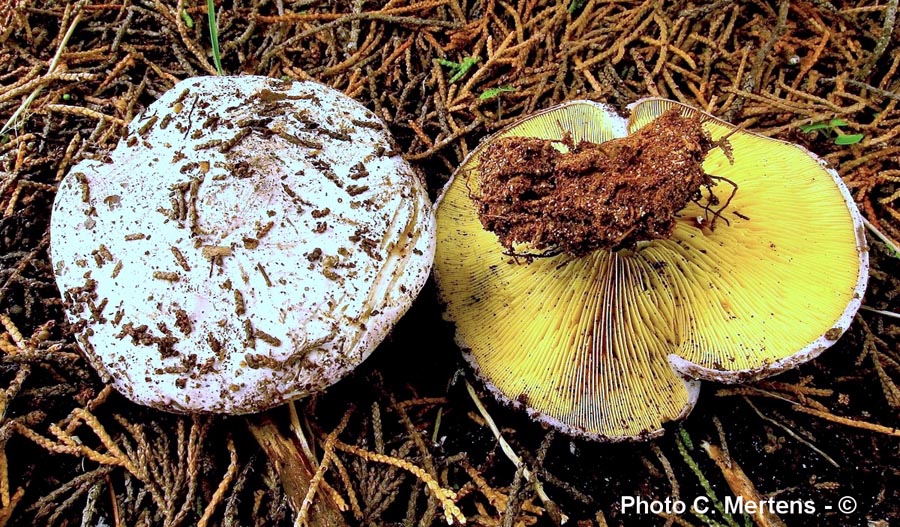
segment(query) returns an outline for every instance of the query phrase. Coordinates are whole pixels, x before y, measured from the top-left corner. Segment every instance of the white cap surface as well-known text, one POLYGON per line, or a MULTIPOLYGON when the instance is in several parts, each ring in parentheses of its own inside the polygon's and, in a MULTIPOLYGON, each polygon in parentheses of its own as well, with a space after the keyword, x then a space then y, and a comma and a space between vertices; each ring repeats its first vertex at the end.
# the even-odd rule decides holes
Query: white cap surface
POLYGON ((75 165, 60 185, 52 215, 51 254, 69 320, 75 325, 77 340, 94 367, 123 394, 139 403, 171 411, 240 413, 255 412, 319 390, 339 380, 370 354, 409 306, 428 276, 434 252, 434 217, 425 188, 397 150, 380 120, 358 103, 336 91, 315 83, 288 83, 262 77, 197 77, 180 82, 131 123, 128 134, 104 162, 89 160, 75 165))

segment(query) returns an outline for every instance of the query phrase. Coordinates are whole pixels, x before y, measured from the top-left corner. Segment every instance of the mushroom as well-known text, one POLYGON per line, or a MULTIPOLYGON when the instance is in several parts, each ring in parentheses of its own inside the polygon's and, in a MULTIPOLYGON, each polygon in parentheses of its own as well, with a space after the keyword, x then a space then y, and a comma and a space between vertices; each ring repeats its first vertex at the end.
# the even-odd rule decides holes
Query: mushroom
MULTIPOLYGON (((577 436, 613 441, 659 435, 665 422, 687 416, 697 399, 700 379, 734 383, 759 379, 793 367, 818 356, 843 334, 859 307, 868 275, 868 258, 861 217, 840 177, 820 160, 801 147, 746 132, 686 105, 652 98, 635 104, 627 121, 604 105, 583 101, 565 103, 519 120, 486 140, 463 161, 437 202, 437 243, 434 272, 447 319, 455 323, 456 339, 470 365, 498 399, 526 410, 537 419, 577 436), (539 138, 564 156, 591 148, 581 142, 602 143, 656 125, 674 112, 679 118, 697 120, 707 143, 701 169, 718 183, 695 187, 693 196, 672 217, 671 231, 617 245, 624 237, 589 252, 560 253, 533 242, 559 226, 549 225, 533 238, 501 239, 482 225, 490 220, 478 217, 487 177, 497 172, 485 169, 487 150, 507 138, 539 138)), ((660 169, 676 175, 688 161, 675 151, 666 159, 677 159, 660 169)), ((567 207, 564 197, 554 196, 553 207, 567 207)), ((633 157, 635 165, 643 163, 639 144, 633 157)), ((677 129, 691 148, 688 130, 677 129)), ((559 180, 545 179, 539 184, 553 186, 559 180)), ((542 167, 540 159, 528 159, 531 166, 542 167)), ((620 143, 606 151, 626 150, 620 143)), ((641 184, 637 176, 624 186, 641 184)), ((523 200, 536 199, 523 190, 523 200)))
POLYGON ((361 105, 337 91, 312 82, 283 82, 263 77, 196 77, 178 83, 130 124, 127 135, 105 159, 81 161, 61 182, 52 213, 50 250, 67 315, 85 355, 105 380, 136 402, 170 412, 254 413, 323 389, 343 377, 370 354, 412 302, 429 274, 434 248, 434 216, 424 185, 401 156, 381 121, 361 105))

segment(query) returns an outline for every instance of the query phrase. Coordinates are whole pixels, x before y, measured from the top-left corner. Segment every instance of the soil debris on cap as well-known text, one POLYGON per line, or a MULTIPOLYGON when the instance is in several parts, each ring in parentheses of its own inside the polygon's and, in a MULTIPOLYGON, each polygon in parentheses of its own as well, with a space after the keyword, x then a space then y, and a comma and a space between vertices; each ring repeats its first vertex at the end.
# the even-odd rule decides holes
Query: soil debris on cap
POLYGON ((690 202, 701 198, 701 187, 711 187, 715 181, 702 169, 702 163, 714 144, 703 129, 698 115, 687 117, 673 109, 637 133, 630 136, 601 143, 583 141, 576 145, 569 138, 563 141, 569 152, 560 152, 553 141, 535 138, 513 137, 502 138, 487 147, 482 155, 479 190, 473 194, 482 226, 498 235, 501 244, 513 255, 516 244, 530 244, 531 248, 552 255, 564 252, 578 257, 600 249, 611 250, 633 247, 638 241, 670 237, 675 226, 676 214, 690 202))
POLYGON ((354 128, 349 119, 377 119, 365 107, 338 91, 312 82, 283 83, 261 76, 190 77, 164 93, 128 126, 131 136, 146 132, 143 142, 122 142, 109 153, 110 164, 84 158, 60 181, 51 218, 50 256, 61 265, 56 276, 70 322, 81 326, 91 362, 108 374, 117 390, 134 402, 174 412, 253 413, 324 389, 346 375, 370 355, 410 305, 429 275, 434 247, 434 218, 426 189, 415 170, 398 155, 382 159, 375 154, 394 145, 386 129, 354 128), (365 250, 349 252, 342 244, 362 228, 380 243, 365 250), (348 193, 378 202, 379 207, 363 207, 346 198, 348 193), (247 351, 269 358, 248 372, 247 351), (94 200, 119 195, 117 207, 95 206, 94 200), (352 142, 318 133, 326 123, 352 142), (359 182, 350 177, 352 167, 362 167, 368 176, 359 182), (321 135, 313 147, 289 138, 321 135), (159 122, 172 115, 169 128, 147 124, 159 122), (306 256, 319 251, 315 266, 306 256), (91 290, 79 291, 89 276, 91 290), (180 113, 172 113, 172 105, 184 105, 180 113), (141 178, 134 177, 134 166, 141 167, 141 178))

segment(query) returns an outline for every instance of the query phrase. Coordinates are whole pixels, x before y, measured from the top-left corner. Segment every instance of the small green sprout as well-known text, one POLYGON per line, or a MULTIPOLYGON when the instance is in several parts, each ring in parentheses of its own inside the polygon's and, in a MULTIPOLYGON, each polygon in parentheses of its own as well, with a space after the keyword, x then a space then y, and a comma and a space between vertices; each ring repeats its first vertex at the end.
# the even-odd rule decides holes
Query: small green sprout
POLYGON ((441 66, 448 67, 454 73, 449 80, 450 83, 453 83, 460 79, 468 73, 471 68, 482 59, 478 56, 471 56, 465 58, 459 63, 444 59, 436 59, 441 66))
POLYGON ((486 90, 479 95, 479 100, 487 100, 492 99, 497 97, 501 94, 507 92, 513 92, 517 90, 517 88, 510 86, 502 86, 498 87, 492 88, 486 90))
POLYGON ((214 0, 207 0, 207 6, 209 29, 214 62, 218 75, 224 75, 221 63, 219 44, 215 11, 214 0))
POLYGON ((829 121, 825 121, 799 126, 800 130, 805 133, 823 132, 828 137, 833 137, 834 144, 839 145, 850 145, 858 143, 864 138, 864 134, 839 134, 838 129, 849 124, 845 120, 835 118, 829 121))
POLYGON ((181 17, 187 27, 187 28, 192 29, 194 28, 194 23, 193 19, 187 11, 187 10, 183 9, 181 12, 181 17))
POLYGON ((570 14, 573 14, 583 8, 587 1, 588 0, 571 0, 571 1, 567 9, 570 14))

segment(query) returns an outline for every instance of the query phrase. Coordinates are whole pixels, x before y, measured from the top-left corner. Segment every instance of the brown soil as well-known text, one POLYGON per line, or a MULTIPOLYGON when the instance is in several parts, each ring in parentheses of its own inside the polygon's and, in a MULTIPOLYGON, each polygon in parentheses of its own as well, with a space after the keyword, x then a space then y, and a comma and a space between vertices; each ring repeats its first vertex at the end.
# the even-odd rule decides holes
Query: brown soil
POLYGON ((482 155, 479 193, 475 195, 480 219, 485 228, 497 234, 502 245, 512 253, 514 244, 528 243, 535 249, 551 254, 563 252, 580 257, 598 249, 630 248, 639 241, 669 237, 674 228, 676 215, 688 202, 699 199, 701 186, 711 187, 713 180, 702 170, 702 162, 713 144, 702 128, 699 115, 687 118, 674 108, 634 135, 600 144, 585 142, 570 146, 569 152, 562 153, 553 148, 551 141, 518 137, 503 138, 488 146, 482 155))

